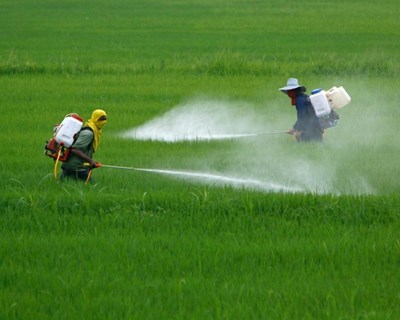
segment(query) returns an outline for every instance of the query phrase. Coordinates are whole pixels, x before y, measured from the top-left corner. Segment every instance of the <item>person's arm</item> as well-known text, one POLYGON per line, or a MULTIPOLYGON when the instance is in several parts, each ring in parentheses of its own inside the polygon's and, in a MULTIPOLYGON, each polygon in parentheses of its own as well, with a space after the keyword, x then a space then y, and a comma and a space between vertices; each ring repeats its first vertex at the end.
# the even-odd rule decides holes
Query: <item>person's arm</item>
POLYGON ((300 131, 304 130, 304 127, 307 116, 307 104, 306 106, 307 101, 301 96, 299 96, 296 101, 297 119, 296 123, 294 124, 293 129, 296 131, 300 131))
POLYGON ((79 157, 85 162, 89 163, 90 167, 93 168, 97 167, 97 162, 88 156, 82 151, 78 149, 74 148, 71 148, 71 153, 72 153, 79 157))
POLYGON ((82 159, 82 163, 87 164, 89 168, 94 168, 98 167, 98 163, 88 155, 86 154, 85 150, 92 147, 91 146, 93 139, 93 132, 89 130, 82 130, 79 134, 78 138, 72 146, 71 149, 71 153, 77 156, 81 159, 82 159))

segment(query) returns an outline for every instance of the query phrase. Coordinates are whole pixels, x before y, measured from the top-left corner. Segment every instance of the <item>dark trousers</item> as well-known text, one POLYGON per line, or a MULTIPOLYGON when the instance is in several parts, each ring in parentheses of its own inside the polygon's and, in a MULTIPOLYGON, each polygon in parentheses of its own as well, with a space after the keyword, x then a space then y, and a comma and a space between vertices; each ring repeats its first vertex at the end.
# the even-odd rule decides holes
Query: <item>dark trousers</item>
POLYGON ((302 132, 302 133, 299 140, 301 142, 308 142, 312 141, 323 142, 323 131, 318 124, 314 126, 306 127, 302 132))
MULTIPOLYGON (((72 170, 62 169, 62 173, 60 177, 61 180, 68 179, 72 179, 78 181, 87 181, 89 174, 90 170, 84 170, 80 171, 72 170)), ((91 181, 91 180, 92 179, 88 180, 91 181)))

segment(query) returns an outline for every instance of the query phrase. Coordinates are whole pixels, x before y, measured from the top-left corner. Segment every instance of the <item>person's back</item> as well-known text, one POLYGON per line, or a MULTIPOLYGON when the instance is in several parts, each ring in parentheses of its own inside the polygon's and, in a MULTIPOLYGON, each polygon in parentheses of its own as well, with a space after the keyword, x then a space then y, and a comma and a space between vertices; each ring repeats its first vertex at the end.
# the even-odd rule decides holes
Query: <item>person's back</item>
POLYGON ((301 132, 300 137, 300 141, 323 141, 323 130, 322 130, 318 119, 312 106, 308 94, 307 96, 304 92, 300 92, 297 94, 296 101, 297 121, 293 128, 301 132))
MULTIPOLYGON (((88 127, 83 127, 79 133, 76 139, 71 148, 82 151, 85 155, 91 158, 93 157, 93 145, 94 135, 92 130, 88 127)), ((71 154, 67 161, 62 164, 62 170, 73 172, 78 171, 85 171, 89 168, 84 165, 80 156, 75 153, 77 152, 71 152, 71 154)))

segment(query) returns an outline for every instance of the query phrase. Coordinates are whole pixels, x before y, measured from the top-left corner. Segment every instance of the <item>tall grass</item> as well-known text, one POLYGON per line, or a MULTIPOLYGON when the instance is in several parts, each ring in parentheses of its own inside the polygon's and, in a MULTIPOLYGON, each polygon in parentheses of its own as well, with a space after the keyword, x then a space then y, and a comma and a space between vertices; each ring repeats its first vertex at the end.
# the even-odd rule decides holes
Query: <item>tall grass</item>
POLYGON ((29 73, 65 73, 69 74, 94 73, 127 73, 159 72, 165 70, 225 75, 226 74, 286 75, 291 72, 302 74, 310 72, 320 75, 359 75, 394 76, 398 73, 398 33, 397 4, 391 1, 380 3, 329 3, 325 1, 307 1, 295 6, 291 2, 273 1, 256 3, 235 1, 228 5, 223 1, 214 2, 192 1, 188 3, 173 0, 166 3, 139 1, 132 2, 124 1, 112 4, 106 1, 75 3, 68 2, 55 4, 50 1, 43 1, 40 5, 28 0, 15 5, 13 1, 3 1, 1 15, 4 36, 0 41, 0 74, 29 73))
POLYGON ((37 75, 41 74, 70 75, 88 74, 97 75, 122 75, 127 74, 139 76, 145 74, 155 75, 164 73, 193 76, 207 75, 212 76, 238 76, 249 75, 269 77, 279 75, 284 76, 294 71, 304 76, 311 76, 316 75, 320 77, 328 76, 367 76, 378 77, 382 76, 392 78, 396 76, 399 72, 398 58, 383 53, 369 54, 362 54, 355 56, 338 55, 330 53, 323 54, 307 53, 299 60, 297 55, 278 55, 271 57, 260 56, 254 57, 236 53, 222 51, 198 58, 189 63, 179 57, 166 59, 162 58, 145 64, 133 63, 124 64, 96 63, 67 62, 57 63, 43 63, 15 58, 0 61, 0 74, 6 75, 21 74, 30 74, 37 75))
POLYGON ((123 199, 117 195, 108 195, 98 190, 68 185, 63 187, 64 201, 52 192, 43 192, 49 205, 46 211, 44 203, 23 205, 17 210, 8 210, 2 214, 3 245, 2 308, 4 317, 17 318, 76 318, 87 317, 112 318, 188 318, 259 318, 267 315, 272 318, 333 318, 365 316, 376 318, 396 318, 398 314, 396 263, 400 248, 398 242, 394 241, 399 230, 398 220, 399 204, 398 197, 370 198, 351 196, 338 198, 271 194, 264 195, 243 191, 208 189, 189 193, 181 192, 164 194, 132 195, 131 199, 123 199))

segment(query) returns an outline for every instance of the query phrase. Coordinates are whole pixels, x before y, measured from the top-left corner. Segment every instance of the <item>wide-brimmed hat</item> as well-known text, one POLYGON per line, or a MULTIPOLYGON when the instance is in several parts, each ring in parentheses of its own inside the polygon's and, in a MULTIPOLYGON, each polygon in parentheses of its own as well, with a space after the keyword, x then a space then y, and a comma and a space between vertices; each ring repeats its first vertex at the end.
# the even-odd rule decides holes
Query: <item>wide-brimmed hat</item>
POLYGON ((279 89, 281 91, 284 93, 288 92, 287 91, 299 88, 302 88, 303 91, 306 91, 306 87, 302 85, 299 84, 298 79, 294 78, 289 78, 287 81, 287 82, 286 86, 279 89))

